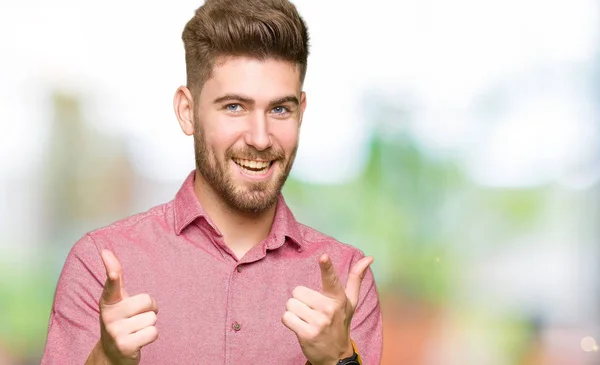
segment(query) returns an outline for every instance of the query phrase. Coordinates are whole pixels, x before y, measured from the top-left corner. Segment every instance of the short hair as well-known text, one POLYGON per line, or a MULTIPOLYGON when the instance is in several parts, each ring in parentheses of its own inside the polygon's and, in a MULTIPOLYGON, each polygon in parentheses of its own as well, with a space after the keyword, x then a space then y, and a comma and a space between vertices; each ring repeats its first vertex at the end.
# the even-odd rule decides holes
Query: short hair
POLYGON ((301 83, 305 77, 309 52, 309 36, 305 22, 299 14, 294 4, 287 0, 206 0, 204 4, 198 8, 183 30, 182 39, 184 44, 187 78, 187 86, 193 94, 199 95, 204 83, 210 78, 215 65, 219 58, 230 56, 247 56, 262 60, 270 58, 292 62, 299 67, 301 83))

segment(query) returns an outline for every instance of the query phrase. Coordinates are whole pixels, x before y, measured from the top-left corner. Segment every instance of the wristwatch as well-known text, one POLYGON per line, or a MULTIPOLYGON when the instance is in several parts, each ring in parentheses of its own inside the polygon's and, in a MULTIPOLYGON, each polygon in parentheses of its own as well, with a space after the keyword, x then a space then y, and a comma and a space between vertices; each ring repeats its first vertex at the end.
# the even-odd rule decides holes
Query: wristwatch
POLYGON ((361 365, 358 359, 358 355, 355 350, 353 354, 353 355, 347 358, 339 360, 338 365, 361 365))

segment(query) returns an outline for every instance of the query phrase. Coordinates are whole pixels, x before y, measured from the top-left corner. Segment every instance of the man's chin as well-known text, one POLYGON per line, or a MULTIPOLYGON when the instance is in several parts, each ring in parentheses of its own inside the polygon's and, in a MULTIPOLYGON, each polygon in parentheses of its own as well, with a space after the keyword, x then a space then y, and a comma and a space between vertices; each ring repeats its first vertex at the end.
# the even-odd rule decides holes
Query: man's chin
POLYGON ((228 200, 230 205, 234 208, 241 211, 254 212, 256 213, 268 210, 270 208, 277 202, 280 190, 272 186, 267 186, 259 187, 254 184, 249 184, 255 186, 248 186, 248 184, 243 184, 243 186, 239 186, 235 189, 235 193, 231 194, 228 200))
POLYGON ((272 207, 277 201, 283 186, 281 172, 279 171, 269 176, 267 180, 258 180, 248 179, 237 171, 233 171, 229 178, 230 186, 234 189, 228 189, 224 197, 232 208, 240 211, 258 213, 265 211, 272 207))
POLYGON ((234 202, 231 202, 232 207, 237 210, 243 212, 256 214, 264 212, 268 210, 274 206, 277 201, 277 197, 267 199, 254 200, 246 199, 239 199, 234 202))

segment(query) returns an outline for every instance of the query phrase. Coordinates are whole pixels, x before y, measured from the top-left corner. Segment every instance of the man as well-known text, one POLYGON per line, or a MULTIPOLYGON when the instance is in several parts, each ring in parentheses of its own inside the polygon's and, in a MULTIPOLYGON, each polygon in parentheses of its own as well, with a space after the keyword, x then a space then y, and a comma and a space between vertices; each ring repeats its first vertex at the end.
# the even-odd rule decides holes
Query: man
POLYGON ((297 149, 300 127, 307 100, 302 88, 308 58, 308 31, 293 5, 286 0, 207 0, 185 27, 183 37, 186 54, 187 86, 178 88, 174 100, 175 114, 184 133, 194 137, 196 166, 172 201, 85 235, 72 247, 58 282, 42 364, 314 364, 378 364, 381 356, 382 326, 376 287, 369 267, 373 259, 352 248, 295 221, 280 191, 291 169, 297 149))

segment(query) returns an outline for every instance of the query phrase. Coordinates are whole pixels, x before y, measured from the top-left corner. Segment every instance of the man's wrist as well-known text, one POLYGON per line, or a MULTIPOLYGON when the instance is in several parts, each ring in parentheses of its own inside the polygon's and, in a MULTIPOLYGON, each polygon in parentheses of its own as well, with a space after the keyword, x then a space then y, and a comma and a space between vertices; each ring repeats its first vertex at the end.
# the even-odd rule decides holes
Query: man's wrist
POLYGON ((346 349, 339 357, 339 359, 343 359, 348 358, 354 355, 355 351, 352 341, 352 340, 349 339, 348 344, 346 347, 346 349))
POLYGON ((350 356, 343 358, 337 362, 339 363, 337 364, 348 365, 362 365, 362 360, 355 342, 350 339, 350 341, 352 349, 352 353, 350 356))
POLYGON ((349 348, 344 352, 340 355, 337 358, 334 363, 328 364, 330 363, 324 364, 314 364, 310 362, 310 360, 307 361, 305 365, 338 365, 342 360, 352 358, 356 353, 357 357, 357 361, 360 365, 362 362, 356 345, 350 338, 349 343, 349 348))
POLYGON ((101 341, 98 341, 92 350, 88 358, 85 363, 85 365, 111 365, 111 363, 104 351, 101 341))

